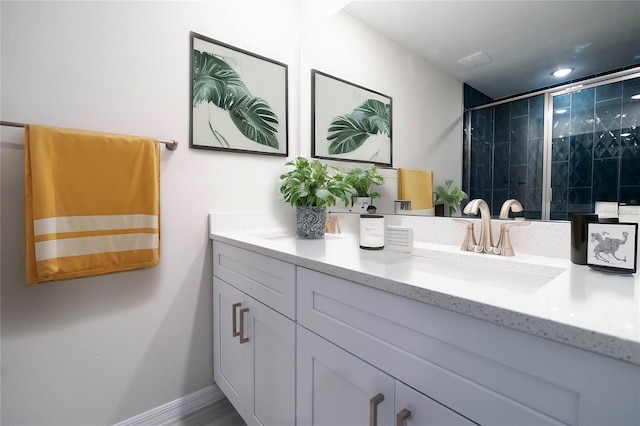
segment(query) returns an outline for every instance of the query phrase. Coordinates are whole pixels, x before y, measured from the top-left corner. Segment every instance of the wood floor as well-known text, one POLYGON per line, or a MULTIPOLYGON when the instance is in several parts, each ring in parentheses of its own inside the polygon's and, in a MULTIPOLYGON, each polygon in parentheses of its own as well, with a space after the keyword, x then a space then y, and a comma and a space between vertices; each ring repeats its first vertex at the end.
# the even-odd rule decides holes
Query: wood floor
POLYGON ((228 399, 225 398, 202 408, 173 422, 169 424, 172 426, 246 426, 246 424, 231 404, 228 399))

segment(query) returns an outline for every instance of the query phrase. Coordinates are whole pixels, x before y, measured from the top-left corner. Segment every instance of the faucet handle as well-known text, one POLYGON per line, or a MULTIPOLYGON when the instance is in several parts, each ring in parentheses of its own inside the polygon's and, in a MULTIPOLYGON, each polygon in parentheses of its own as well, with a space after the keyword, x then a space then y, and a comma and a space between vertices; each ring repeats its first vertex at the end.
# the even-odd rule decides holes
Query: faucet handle
POLYGON ((525 226, 530 224, 532 222, 526 221, 514 221, 506 223, 502 223, 500 227, 500 235, 498 245, 498 250, 500 255, 507 256, 515 256, 515 251, 514 251, 511 243, 509 229, 514 226, 525 226))
POLYGON ((466 224, 466 231, 464 240, 461 246, 461 251, 474 251, 474 249, 477 245, 475 238, 474 228, 474 224, 472 221, 463 219, 453 218, 453 221, 466 224))

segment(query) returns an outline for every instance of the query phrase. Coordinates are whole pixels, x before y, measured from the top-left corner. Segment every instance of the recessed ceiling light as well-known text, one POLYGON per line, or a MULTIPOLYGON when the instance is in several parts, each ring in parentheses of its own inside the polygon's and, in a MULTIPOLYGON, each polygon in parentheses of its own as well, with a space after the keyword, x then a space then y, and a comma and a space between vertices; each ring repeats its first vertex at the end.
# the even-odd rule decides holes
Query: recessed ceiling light
POLYGON ((558 109, 554 111, 556 114, 563 114, 567 112, 567 109, 558 109))
POLYGON ((633 96, 632 94, 631 99, 636 100, 640 100, 640 93, 634 95, 633 96))
POLYGON ((556 77, 563 77, 567 75, 573 71, 573 68, 562 68, 553 72, 552 75, 556 77))

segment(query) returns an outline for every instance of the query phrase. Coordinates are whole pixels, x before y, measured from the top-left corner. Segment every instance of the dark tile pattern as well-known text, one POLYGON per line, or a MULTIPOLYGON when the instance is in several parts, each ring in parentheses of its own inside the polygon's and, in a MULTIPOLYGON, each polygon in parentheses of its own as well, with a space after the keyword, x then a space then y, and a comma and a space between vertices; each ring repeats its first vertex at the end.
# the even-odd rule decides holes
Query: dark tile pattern
POLYGON ((500 214, 500 210, 503 203, 510 198, 509 195, 509 189, 503 190, 493 190, 493 198, 487 198, 484 200, 491 200, 490 207, 491 212, 493 216, 497 216, 500 214))
POLYGON ((485 198, 487 190, 491 194, 493 174, 493 166, 492 162, 494 146, 493 145, 493 130, 494 126, 493 121, 494 116, 493 110, 491 108, 472 112, 471 121, 471 159, 470 182, 467 186, 466 177, 466 173, 463 177, 463 188, 469 188, 469 198, 485 198))
POLYGON ((494 99, 493 99, 469 85, 465 83, 463 85, 464 109, 468 109, 487 104, 494 102, 494 99))
POLYGON ((524 205, 526 217, 541 217, 541 196, 543 151, 544 95, 534 97, 503 104, 484 110, 474 111, 472 121, 473 126, 472 139, 472 162, 474 169, 471 174, 470 198, 481 197, 490 202, 492 214, 498 215, 503 202, 511 198, 517 199, 524 205), (528 195, 534 191, 539 195, 528 195))
MULTIPOLYGON (((467 137, 467 114, 464 114, 463 162, 462 188, 469 192, 469 198, 485 198, 485 188, 491 193, 491 177, 492 169, 490 161, 485 160, 486 156, 491 157, 493 134, 492 112, 488 110, 482 110, 473 113, 471 128, 472 138, 471 147, 467 147, 466 143, 467 137), (471 149, 472 162, 468 165, 468 149, 471 149)), ((464 110, 494 102, 494 100, 466 83, 463 86, 464 110)))
POLYGON ((496 144, 494 148, 494 170, 493 189, 507 189, 509 185, 509 169, 510 149, 510 145, 507 143, 503 143, 499 144, 496 144))
POLYGON ((543 94, 538 96, 534 97, 529 100, 529 133, 528 137, 531 141, 531 139, 541 139, 545 136, 543 135, 544 123, 544 98, 543 94))
POLYGON ((640 78, 623 81, 554 97, 554 110, 567 109, 565 114, 554 114, 552 178, 553 198, 551 209, 552 219, 568 218, 573 213, 594 211, 595 201, 616 201, 636 204, 640 203, 640 149, 638 124, 640 126, 640 100, 632 100, 630 96, 640 92, 640 78), (567 182, 561 181, 566 174, 567 182))
POLYGON ((616 157, 612 159, 594 159, 593 166, 593 193, 594 201, 618 201, 618 167, 619 161, 616 157))
POLYGON ((525 98, 511 103, 511 118, 520 117, 524 117, 529 115, 529 99, 525 98))
POLYGON ((494 130, 495 138, 494 143, 498 144, 501 143, 509 143, 510 131, 510 104, 502 104, 495 107, 495 125, 494 130))
POLYGON ((526 203, 527 183, 527 167, 526 163, 521 165, 514 165, 510 167, 509 198, 514 198, 518 200, 522 203, 526 203))
POLYGON ((620 99, 622 96, 622 92, 623 86, 622 82, 616 82, 618 83, 613 83, 596 87, 596 101, 598 102, 613 99, 620 99))
POLYGON ((536 139, 529 139, 527 148, 528 152, 528 157, 527 164, 528 168, 527 173, 527 188, 529 191, 535 188, 542 188, 543 166, 543 138, 538 138, 536 139))
POLYGON ((569 138, 567 134, 565 137, 552 138, 552 162, 559 162, 568 161, 569 151, 569 138))
POLYGON ((513 165, 527 164, 527 153, 528 131, 528 116, 521 116, 516 118, 511 119, 510 151, 510 164, 513 165))
POLYGON ((635 205, 640 205, 640 186, 621 186, 619 192, 620 202, 635 205))
MULTIPOLYGON (((640 100, 631 100, 631 95, 640 93, 640 78, 636 78, 553 97, 551 182, 552 188, 551 219, 568 220, 574 212, 593 212, 595 201, 616 201, 640 205, 640 100)), ((513 197, 524 203, 526 218, 541 218, 542 202, 544 115, 544 95, 539 95, 474 112, 472 120, 472 162, 470 198, 483 198, 491 201, 491 212, 498 215, 502 202, 513 197)), ((465 92, 465 107, 468 98, 465 92)))

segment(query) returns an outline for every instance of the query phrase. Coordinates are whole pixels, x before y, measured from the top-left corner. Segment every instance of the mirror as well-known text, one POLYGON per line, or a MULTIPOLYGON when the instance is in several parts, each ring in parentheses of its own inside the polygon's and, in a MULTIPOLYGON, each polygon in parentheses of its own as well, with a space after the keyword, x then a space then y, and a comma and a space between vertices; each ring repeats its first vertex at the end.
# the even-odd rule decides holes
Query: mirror
MULTIPOLYGON (((350 3, 304 34, 301 40, 300 62, 301 106, 300 121, 301 155, 309 155, 310 115, 310 69, 317 69, 393 97, 393 166, 433 170, 434 187, 451 178, 462 187, 463 80, 494 99, 562 83, 553 78, 548 70, 557 64, 554 55, 576 64, 573 79, 613 69, 640 65, 640 25, 640 9, 637 2, 589 1, 589 8, 578 2, 522 2, 356 1, 350 3), (461 66, 456 61, 479 51, 484 51, 493 59, 488 63, 470 67, 461 66), (522 14, 530 17, 539 26, 531 28, 521 18, 522 14), (541 37, 557 28, 561 30, 553 37, 541 37), (413 23, 427 33, 418 32, 413 23), (589 60, 595 55, 598 61, 589 60)), ((345 162, 341 167, 355 166, 345 162)))

